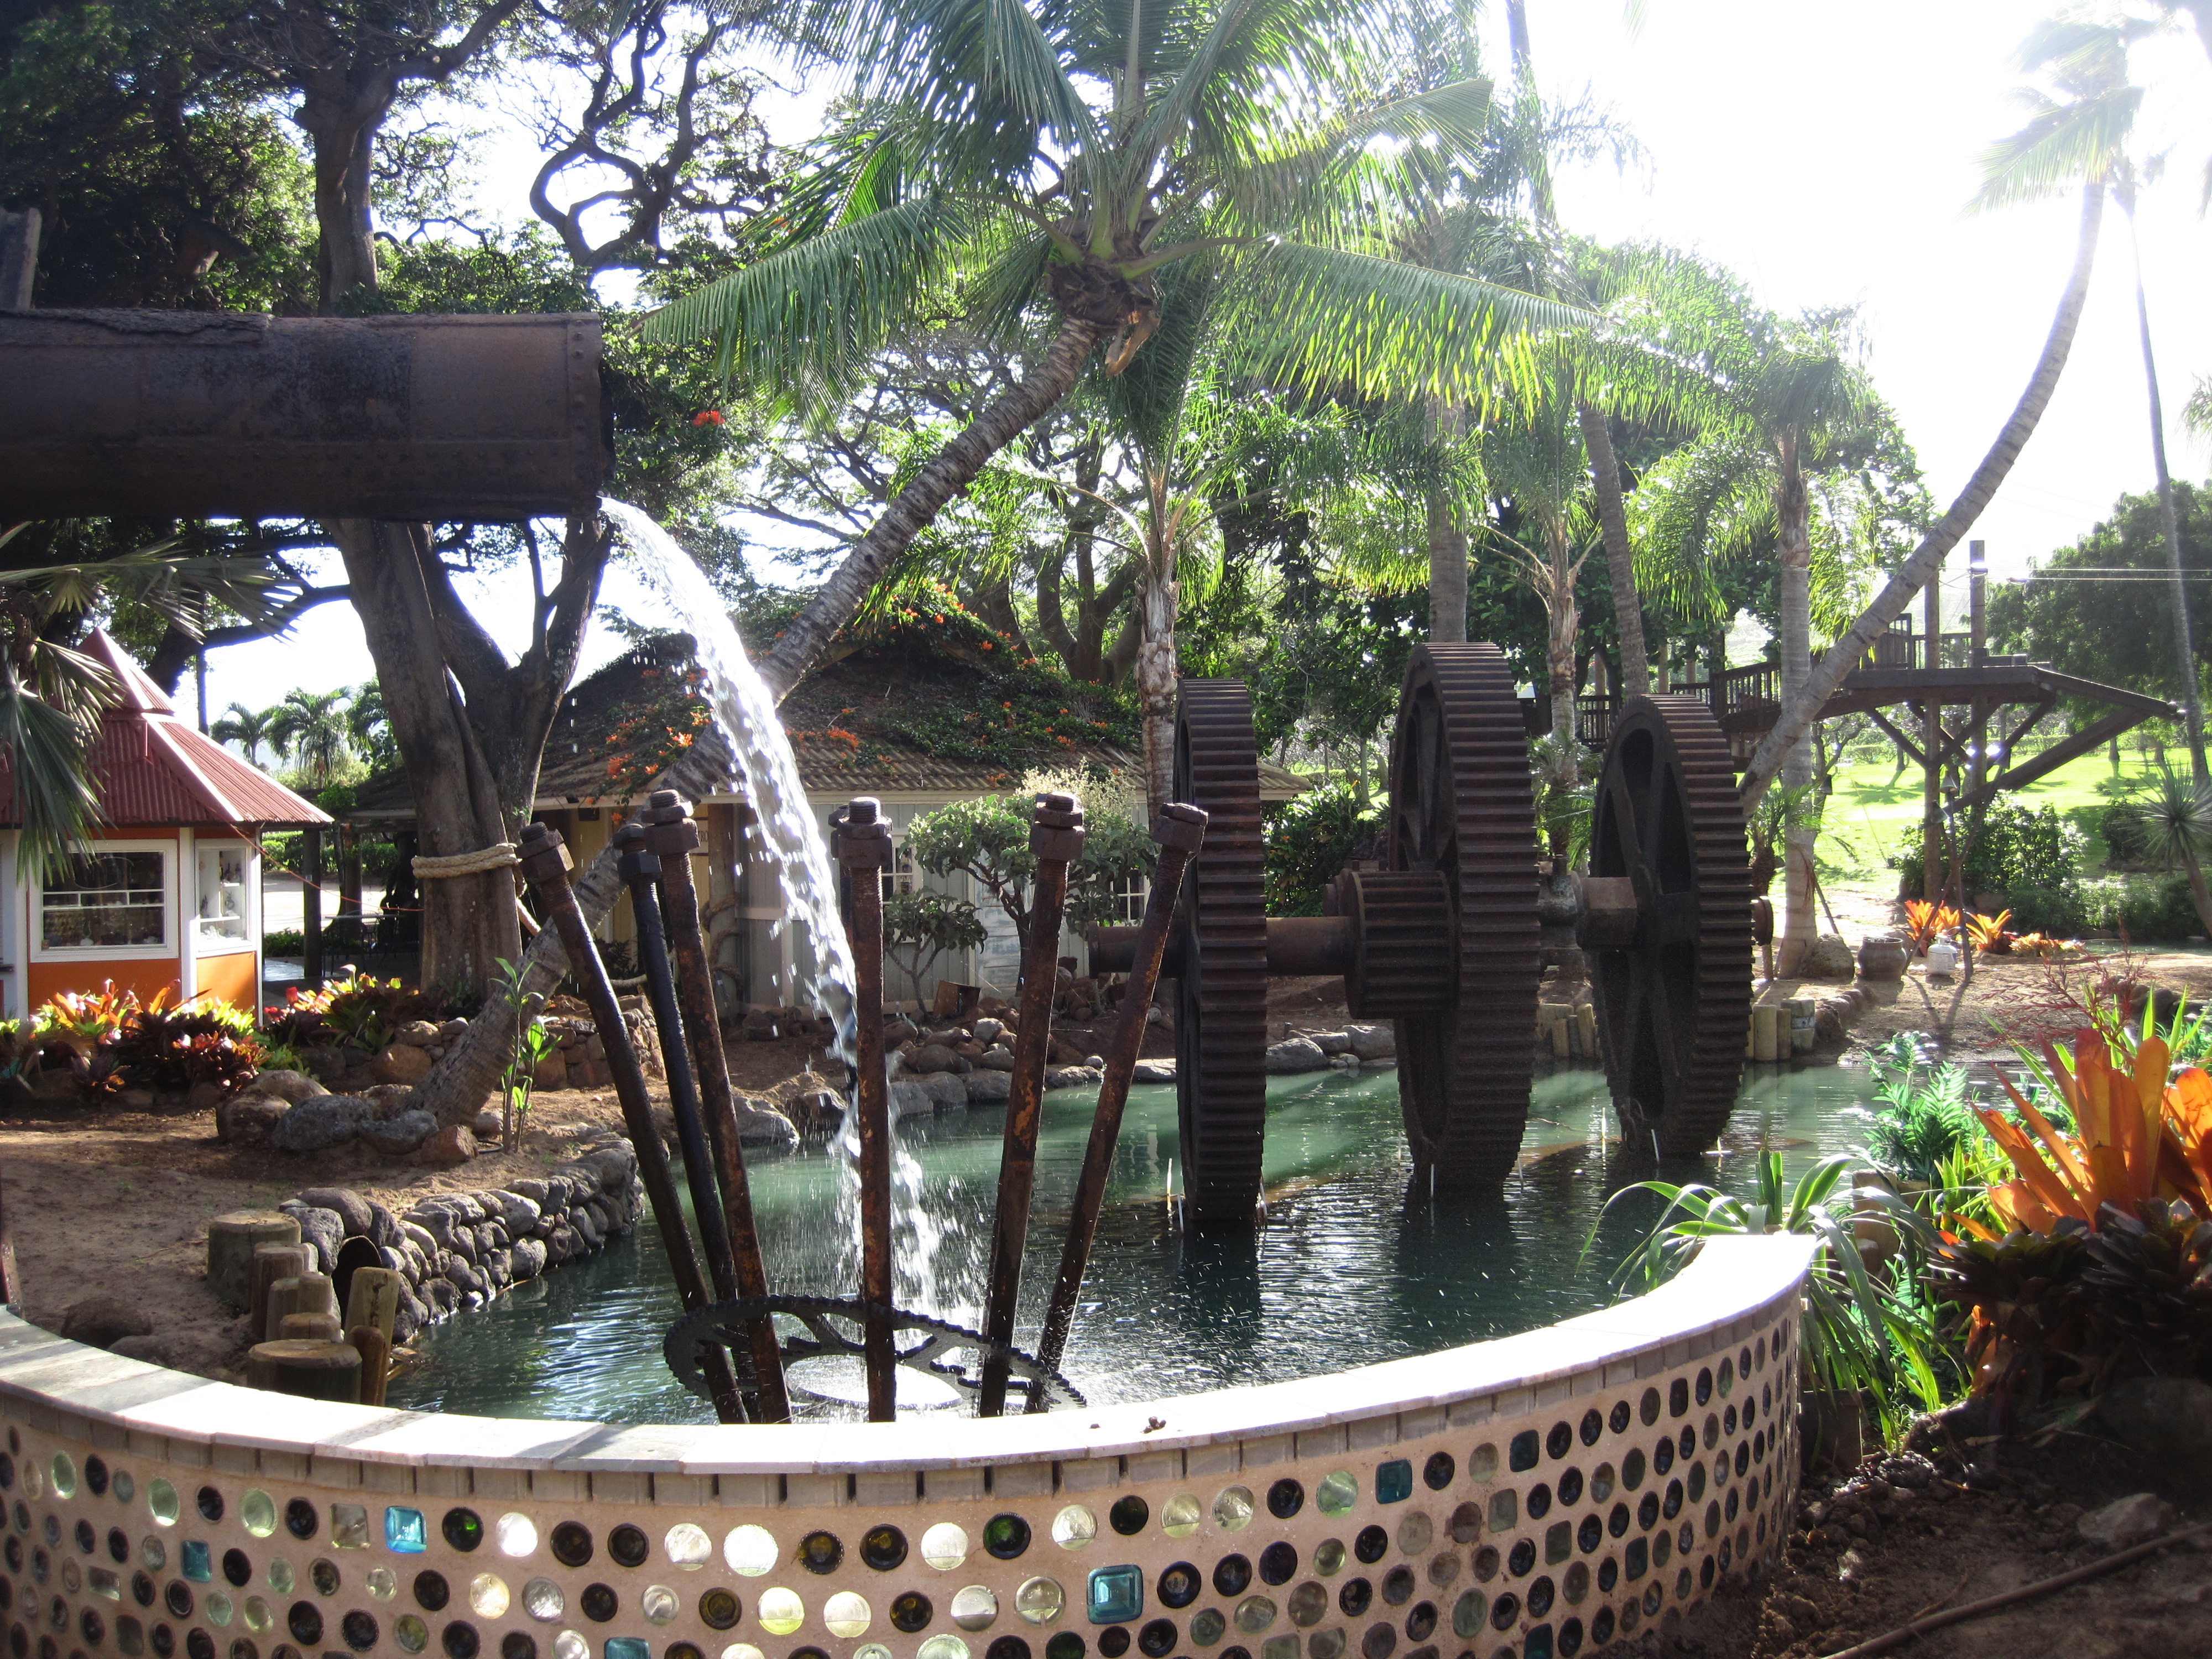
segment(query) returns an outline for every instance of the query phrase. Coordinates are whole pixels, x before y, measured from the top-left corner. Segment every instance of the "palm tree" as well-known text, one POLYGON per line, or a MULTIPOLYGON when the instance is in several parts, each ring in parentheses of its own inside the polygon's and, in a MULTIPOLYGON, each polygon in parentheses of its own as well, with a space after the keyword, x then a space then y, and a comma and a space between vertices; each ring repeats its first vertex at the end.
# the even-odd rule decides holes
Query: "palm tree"
POLYGON ((1741 788, 1747 810, 1753 807, 1842 680, 1939 570, 1945 555, 1965 536, 2009 472, 2057 389, 2086 304, 2108 181, 2142 94, 2099 70, 2093 51, 2085 77, 2063 52, 2049 58, 2060 25, 2044 25, 2032 33, 2021 58, 2030 68, 2051 60, 2059 68, 2063 101, 2041 97, 2027 125, 1993 149, 1978 205, 1988 206, 2050 193, 2078 183, 2082 198, 2075 257, 2048 334, 2026 386, 1992 446, 1952 505, 1781 708, 1776 724, 1754 750, 1741 788))
POLYGON ((745 268, 647 318, 648 338, 720 337, 729 370, 796 406, 862 373, 873 352, 957 290, 1000 332, 1040 302, 1054 318, 1052 342, 1025 374, 924 465, 857 544, 762 665, 779 696, 795 683, 915 533, 1030 422, 1068 393, 1102 341, 1109 378, 1127 369, 1161 325, 1163 272, 1201 254, 1216 262, 1252 354, 1279 383, 1480 403, 1504 368, 1496 346, 1510 323, 1571 323, 1571 311, 1478 279, 1413 270, 1387 258, 1389 227, 1436 158, 1478 144, 1490 88, 1472 78, 1407 94, 1398 71, 1425 27, 1418 9, 1379 9, 1358 0, 1134 0, 1125 9, 1014 4, 1012 0, 817 0, 829 50, 852 61, 860 117, 787 204, 790 239, 745 268))
POLYGON ((289 693, 276 710, 270 734, 279 750, 294 760, 302 778, 313 788, 325 787, 350 755, 347 717, 348 692, 343 688, 319 694, 296 688, 289 693))
POLYGON ((251 764, 258 765, 261 749, 265 743, 275 749, 276 726, 283 712, 281 707, 256 711, 234 700, 227 706, 224 714, 211 726, 210 735, 220 742, 238 744, 243 757, 251 764))

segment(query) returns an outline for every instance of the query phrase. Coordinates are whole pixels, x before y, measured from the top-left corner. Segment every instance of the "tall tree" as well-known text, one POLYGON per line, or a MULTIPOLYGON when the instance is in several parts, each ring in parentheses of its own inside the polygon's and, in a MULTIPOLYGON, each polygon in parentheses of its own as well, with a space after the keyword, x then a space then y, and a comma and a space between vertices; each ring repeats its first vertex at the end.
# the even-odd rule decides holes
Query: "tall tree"
POLYGON ((261 750, 265 744, 274 751, 280 752, 275 740, 275 726, 280 712, 276 707, 257 711, 239 702, 232 702, 210 728, 210 735, 219 742, 237 744, 243 757, 251 764, 259 765, 261 750))
POLYGON ((1339 0, 1167 0, 1103 10, 981 0, 866 0, 823 8, 835 50, 854 61, 862 119, 788 206, 796 234, 766 257, 647 319, 657 338, 720 337, 732 368, 750 384, 801 397, 864 371, 870 356, 957 277, 1000 326, 1037 302, 1051 314, 1052 338, 1019 383, 988 405, 906 485, 768 656, 763 675, 780 694, 794 684, 921 528, 1032 420, 1066 395, 1102 340, 1109 375, 1125 370, 1160 325, 1162 270, 1201 252, 1217 260, 1279 377, 1376 392, 1471 398, 1496 367, 1491 347, 1506 321, 1571 314, 1491 283, 1392 265, 1376 234, 1428 151, 1478 143, 1489 88, 1474 80, 1401 95, 1398 56, 1419 30, 1420 9, 1339 0))
POLYGON ((345 709, 349 694, 343 690, 319 693, 295 688, 272 712, 268 732, 280 752, 290 758, 310 788, 325 787, 351 756, 345 709))

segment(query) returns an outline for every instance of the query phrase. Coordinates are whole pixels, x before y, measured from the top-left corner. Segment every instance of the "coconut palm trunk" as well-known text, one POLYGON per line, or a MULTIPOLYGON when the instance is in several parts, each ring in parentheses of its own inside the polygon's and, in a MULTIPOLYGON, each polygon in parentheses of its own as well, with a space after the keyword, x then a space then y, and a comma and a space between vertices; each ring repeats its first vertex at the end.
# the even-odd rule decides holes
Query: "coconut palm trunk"
POLYGON ((1608 418, 1584 399, 1577 402, 1577 414, 1591 471, 1595 506, 1606 554, 1621 659, 1622 696, 1647 696, 1650 689, 1650 668, 1617 455, 1611 443, 1608 418))
MULTIPOLYGON (((1780 475, 1774 494, 1778 526, 1781 698, 1786 706, 1798 695, 1810 672, 1810 501, 1793 440, 1783 441, 1780 475)), ((1793 812, 1784 830, 1785 892, 1784 927, 1777 962, 1781 975, 1796 974, 1818 933, 1814 881, 1815 829, 1798 823, 1793 812)), ((1799 788, 1812 782, 1813 762, 1810 728, 1790 750, 1783 764, 1783 780, 1786 787, 1799 788)))
POLYGON ((2051 398, 2074 342, 2088 290, 2101 219, 2104 190, 2101 179, 2085 186, 2075 260, 2046 341, 2025 390, 1991 447, 1951 507, 1860 616, 1808 676, 1794 696, 1785 697, 1777 724, 1755 750, 1741 789, 1747 811, 1765 794, 1792 749, 1802 740, 1843 678, 1941 568, 1942 559, 1972 526, 2008 473, 2051 398))
POLYGON ((1134 675, 1139 694, 1149 813, 1154 813, 1171 798, 1179 665, 1175 629, 1178 611, 1179 592, 1170 550, 1164 571, 1156 568, 1146 574, 1138 599, 1143 624, 1134 675))
POLYGON ((1437 643, 1465 643, 1467 637, 1468 538, 1458 523, 1449 493, 1440 487, 1432 487, 1427 500, 1427 536, 1429 559, 1430 641, 1437 643))
POLYGON ((970 483, 995 455, 1072 390, 1085 363, 1104 331, 1095 320, 1066 316, 1050 348, 1028 374, 991 402, 934 457, 891 502, 779 640, 760 666, 763 678, 779 702, 819 659, 836 635, 850 621, 887 568, 953 496, 970 483))
MULTIPOLYGON (((2164 443, 2162 408, 2135 221, 2133 180, 2125 179, 2116 189, 2128 226, 2135 280, 2135 295, 2149 414, 2151 446, 2170 577, 2171 610, 2179 674, 2182 684, 2194 786, 2200 793, 2208 787, 2208 774, 2202 703, 2175 501, 2164 443)), ((2191 877, 2201 884, 2202 878, 2195 870, 2192 854, 2191 877)))
POLYGON ((1577 781, 1576 654, 1580 612, 1573 594, 1580 562, 1572 559, 1565 526, 1557 524, 1547 530, 1548 580, 1544 599, 1550 625, 1547 644, 1547 668, 1551 708, 1551 729, 1561 757, 1562 782, 1570 787, 1577 781))

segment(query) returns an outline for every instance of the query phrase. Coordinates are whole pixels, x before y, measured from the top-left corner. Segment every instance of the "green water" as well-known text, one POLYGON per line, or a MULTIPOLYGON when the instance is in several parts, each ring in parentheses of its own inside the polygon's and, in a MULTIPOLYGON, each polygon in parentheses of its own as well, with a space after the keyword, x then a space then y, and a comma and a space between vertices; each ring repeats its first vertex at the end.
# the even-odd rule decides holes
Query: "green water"
MULTIPOLYGON (((1657 1213, 1657 1200, 1640 1194, 1613 1207, 1586 1255, 1583 1246, 1612 1191, 1649 1171, 1616 1170, 1615 1120, 1600 1073, 1568 1070, 1536 1082, 1522 1161, 1500 1195, 1479 1201, 1412 1192, 1395 1074, 1386 1072, 1272 1079, 1265 1162, 1266 1225, 1231 1237, 1177 1231, 1164 1200, 1178 1150, 1173 1088, 1133 1089, 1091 1266, 1063 1371, 1091 1402, 1152 1399, 1231 1384, 1286 1380, 1526 1330, 1604 1304, 1607 1273, 1657 1213)), ((651 1222, 597 1257, 564 1267, 418 1338, 424 1363, 391 1388, 392 1406, 486 1414, 632 1421, 712 1421, 711 1409, 677 1385, 659 1355, 662 1336, 680 1310, 651 1222)), ((900 1197, 900 1304, 969 1327, 980 1324, 1003 1112, 976 1109, 898 1125, 910 1183, 900 1197)), ((1861 1143, 1869 1080, 1864 1071, 1822 1066, 1749 1078, 1717 1157, 1663 1174, 1747 1192, 1763 1141, 1782 1149, 1792 1173, 1861 1143)), ((842 1158, 819 1148, 752 1158, 750 1174, 771 1285, 781 1293, 853 1297, 859 1276, 842 1158)), ((1031 1346, 1060 1249, 1096 1091, 1065 1091, 1047 1096, 1018 1343, 1031 1346)), ((859 1379, 826 1365, 808 1368, 817 1391, 851 1397, 859 1379)), ((851 1415, 817 1401, 801 1414, 851 1415)))

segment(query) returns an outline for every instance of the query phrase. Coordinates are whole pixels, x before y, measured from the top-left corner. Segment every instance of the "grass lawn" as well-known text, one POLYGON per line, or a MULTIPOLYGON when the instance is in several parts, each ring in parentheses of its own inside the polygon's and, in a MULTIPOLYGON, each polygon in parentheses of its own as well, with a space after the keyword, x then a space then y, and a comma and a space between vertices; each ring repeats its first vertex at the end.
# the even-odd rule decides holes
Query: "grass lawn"
MULTIPOLYGON (((1837 786, 1824 817, 1819 854, 1823 866, 1861 880, 1879 877, 1922 813, 1922 774, 1911 764, 1891 787, 1893 762, 1846 762, 1838 773, 1837 786)), ((2095 826, 2096 817, 2115 797, 2097 788, 2114 776, 2107 756, 2097 753, 2074 760, 2022 790, 2003 792, 1999 802, 2021 805, 2037 811, 2047 805, 2070 817, 2091 837, 2087 854, 2094 867, 2101 868, 2106 850, 2095 826)), ((2120 778, 2136 787, 2145 786, 2158 775, 2142 755, 2124 750, 2120 778)))

